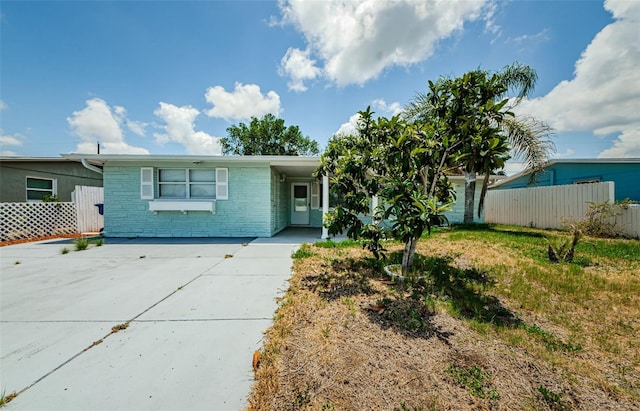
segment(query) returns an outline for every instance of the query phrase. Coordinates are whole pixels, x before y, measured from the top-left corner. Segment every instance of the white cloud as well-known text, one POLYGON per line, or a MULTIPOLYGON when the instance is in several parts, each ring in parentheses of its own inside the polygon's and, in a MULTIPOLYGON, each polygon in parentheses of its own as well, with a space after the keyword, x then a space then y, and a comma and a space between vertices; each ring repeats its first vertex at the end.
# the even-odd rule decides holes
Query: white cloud
POLYGON ((360 119, 360 113, 355 113, 357 114, 352 115, 347 122, 342 124, 339 128, 333 135, 352 135, 356 133, 357 129, 357 124, 360 119))
POLYGON ((636 157, 640 157, 640 127, 623 131, 614 142, 613 146, 601 152, 597 157, 604 158, 617 158, 636 157))
POLYGON ((226 120, 244 120, 254 117, 261 117, 269 113, 278 116, 281 110, 280 99, 279 95, 274 91, 270 91, 265 95, 262 94, 259 86, 254 84, 244 84, 237 82, 233 92, 227 92, 223 87, 219 86, 211 87, 206 90, 205 97, 208 102, 214 106, 205 113, 210 117, 222 118, 226 120))
MULTIPOLYGON (((367 81, 378 76, 384 69, 395 66, 406 66, 425 60, 433 54, 438 42, 463 28, 464 22, 478 19, 485 5, 485 1, 471 1, 405 0, 391 1, 367 0, 358 2, 337 0, 319 1, 286 0, 279 3, 284 23, 292 25, 303 34, 307 43, 307 52, 317 57, 322 63, 322 75, 339 86, 350 84, 363 84, 367 81)), ((292 77, 292 82, 302 89, 304 76, 292 77)), ((305 60, 311 60, 308 54, 305 60)))
POLYGON ((299 92, 306 91, 307 87, 304 85, 304 81, 316 79, 321 74, 321 70, 316 65, 316 61, 310 58, 310 50, 308 49, 304 51, 294 48, 289 48, 282 59, 278 71, 281 76, 287 76, 291 79, 288 83, 289 90, 299 92))
POLYGON ((178 143, 184 146, 189 154, 221 155, 222 149, 220 142, 220 138, 212 136, 202 131, 195 131, 195 121, 200 112, 196 109, 190 106, 185 106, 179 107, 168 103, 160 102, 160 107, 155 110, 154 114, 163 120, 166 124, 163 128, 166 133, 154 133, 157 142, 163 144, 170 141, 178 143))
MULTIPOLYGON (((374 111, 376 116, 387 116, 389 115, 394 116, 398 114, 402 111, 402 107, 399 102, 395 102, 388 104, 383 98, 377 98, 371 103, 372 111, 374 111)), ((360 113, 356 113, 350 117, 349 120, 341 125, 334 135, 348 135, 355 134, 357 130, 357 125, 360 118, 360 113)))
POLYGON ((98 98, 94 98, 86 101, 86 107, 79 111, 73 112, 72 116, 67 118, 67 122, 76 136, 80 137, 81 141, 77 146, 76 151, 80 153, 96 153, 96 143, 100 141, 101 153, 110 154, 150 154, 145 148, 131 146, 125 142, 122 125, 127 123, 126 115, 126 111, 123 107, 117 106, 112 108, 103 100, 98 98))
POLYGON ((640 117, 638 110, 640 106, 640 45, 638 41, 638 28, 640 24, 640 2, 620 0, 610 0, 605 2, 605 8, 611 12, 617 20, 601 30, 584 51, 576 63, 573 79, 562 81, 545 96, 524 102, 518 108, 519 112, 528 113, 547 122, 558 131, 590 131, 599 136, 620 133, 612 147, 602 152, 599 156, 632 157, 640 157, 640 117))
POLYGON ((575 151, 571 149, 566 149, 565 152, 561 153, 557 153, 552 157, 557 158, 570 157, 575 154, 575 151))
POLYGON ((18 134, 10 135, 5 135, 0 128, 0 156, 16 156, 18 155, 15 151, 7 149, 7 146, 21 146, 22 142, 21 140, 22 136, 18 134))
POLYGON ((0 145, 5 146, 20 146, 23 144, 22 143, 17 136, 1 135, 0 136, 0 145))
POLYGON ((399 102, 394 102, 388 105, 384 99, 379 98, 373 101, 372 104, 374 110, 383 111, 381 112, 389 113, 393 116, 397 115, 402 111, 402 107, 399 102))
POLYGON ((8 108, 8 106, 4 101, 0 100, 0 110, 3 110, 8 108))

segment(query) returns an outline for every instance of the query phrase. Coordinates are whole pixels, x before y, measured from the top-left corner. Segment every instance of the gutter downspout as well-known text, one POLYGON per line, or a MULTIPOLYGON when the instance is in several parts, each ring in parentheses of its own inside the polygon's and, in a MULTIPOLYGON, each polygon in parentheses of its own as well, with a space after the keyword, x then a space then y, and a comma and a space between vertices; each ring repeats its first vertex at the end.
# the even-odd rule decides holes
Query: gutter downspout
POLYGON ((89 170, 93 171, 102 175, 103 174, 103 170, 101 168, 91 165, 87 160, 83 158, 81 161, 82 165, 89 170))

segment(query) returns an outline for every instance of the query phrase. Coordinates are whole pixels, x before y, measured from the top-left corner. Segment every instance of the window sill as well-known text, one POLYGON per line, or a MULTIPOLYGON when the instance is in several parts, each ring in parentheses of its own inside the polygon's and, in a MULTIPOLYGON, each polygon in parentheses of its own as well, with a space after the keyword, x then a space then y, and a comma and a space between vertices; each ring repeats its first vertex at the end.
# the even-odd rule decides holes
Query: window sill
POLYGON ((201 201, 193 201, 195 200, 187 201, 178 201, 158 200, 149 202, 149 210, 155 214, 156 214, 160 211, 179 211, 186 215, 188 211, 208 211, 215 215, 215 200, 201 201))

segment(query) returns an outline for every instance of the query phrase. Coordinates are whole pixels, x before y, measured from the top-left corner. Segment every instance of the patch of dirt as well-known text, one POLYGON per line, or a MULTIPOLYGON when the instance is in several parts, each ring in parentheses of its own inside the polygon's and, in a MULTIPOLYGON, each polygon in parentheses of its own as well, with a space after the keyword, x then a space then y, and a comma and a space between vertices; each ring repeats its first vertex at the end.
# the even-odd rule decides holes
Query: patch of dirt
POLYGON ((82 234, 77 233, 75 234, 68 234, 60 235, 48 236, 33 238, 24 239, 10 240, 0 242, 0 247, 10 245, 27 243, 40 241, 47 240, 57 239, 70 238, 81 238, 86 236, 82 234))
MULTIPOLYGON (((488 321, 474 328, 464 316, 454 316, 442 306, 417 297, 415 289, 395 284, 380 274, 365 252, 355 247, 346 249, 326 249, 311 247, 314 256, 296 261, 290 287, 276 314, 274 326, 266 332, 266 339, 249 404, 249 410, 597 410, 634 410, 640 407, 639 402, 615 389, 607 376, 593 377, 589 372, 590 363, 598 360, 592 352, 547 352, 537 336, 532 337, 514 322, 505 323, 511 337, 523 341, 510 343, 494 331, 495 325, 488 321), (446 371, 450 366, 481 369, 487 377, 477 384, 492 389, 497 395, 484 397, 446 371), (581 366, 587 367, 584 375, 572 371, 581 366)), ((448 245, 446 241, 420 242, 418 250, 428 256, 453 256, 453 264, 465 270, 483 261, 499 261, 505 264, 522 264, 523 259, 495 245, 483 249, 477 244, 448 245)), ((560 336, 570 335, 568 331, 551 322, 537 321, 560 336)), ((491 296, 502 310, 510 314, 513 310, 508 299, 491 296)), ((627 371, 630 383, 639 383, 632 364, 627 371)), ((537 314, 519 312, 526 321, 537 314)))

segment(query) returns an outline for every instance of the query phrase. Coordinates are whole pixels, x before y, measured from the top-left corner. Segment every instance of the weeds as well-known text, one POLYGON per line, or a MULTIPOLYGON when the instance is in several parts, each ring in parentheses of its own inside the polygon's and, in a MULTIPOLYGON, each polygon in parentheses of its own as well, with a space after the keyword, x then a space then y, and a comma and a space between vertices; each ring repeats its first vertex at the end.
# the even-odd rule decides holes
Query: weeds
POLYGON ((79 238, 75 240, 74 241, 75 250, 78 251, 86 250, 88 248, 89 244, 89 240, 85 238, 79 238))
POLYGON ((451 375, 456 383, 466 388, 471 395, 481 398, 486 398, 492 400, 496 400, 500 398, 496 388, 490 383, 491 374, 476 366, 466 367, 462 367, 451 364, 445 372, 451 375))
POLYGON ((294 252, 292 254, 292 258, 295 259, 301 259, 308 258, 314 255, 314 254, 311 250, 311 246, 308 244, 302 244, 300 248, 294 252))
POLYGON ((124 322, 126 323, 119 324, 115 326, 112 327, 112 333, 116 333, 122 330, 124 330, 128 328, 129 324, 129 322, 124 322))
POLYGON ((623 210, 627 209, 634 202, 627 199, 621 201, 617 201, 613 203, 607 202, 600 203, 588 202, 589 208, 583 219, 575 223, 585 234, 596 237, 609 238, 619 237, 621 233, 621 228, 617 226, 617 217, 621 215, 623 210))
POLYGON ((3 407, 13 400, 17 395, 17 393, 15 392, 13 392, 8 395, 7 396, 4 390, 1 395, 0 393, 0 407, 3 407))
POLYGON ((62 248, 60 252, 64 255, 69 253, 70 251, 67 247, 63 247, 65 248, 62 248))
POLYGON ((540 340, 549 351, 554 351, 561 350, 569 352, 574 352, 581 351, 583 347, 580 343, 575 345, 563 342, 552 334, 540 328, 538 325, 534 324, 530 326, 523 324, 522 327, 527 333, 536 337, 540 340))
POLYGON ((20 265, 21 263, 21 261, 17 260, 14 262, 14 265, 20 265))
POLYGON ((552 391, 541 385, 538 388, 538 390, 542 395, 544 401, 552 410, 557 411, 564 411, 569 409, 562 401, 562 394, 552 391))

